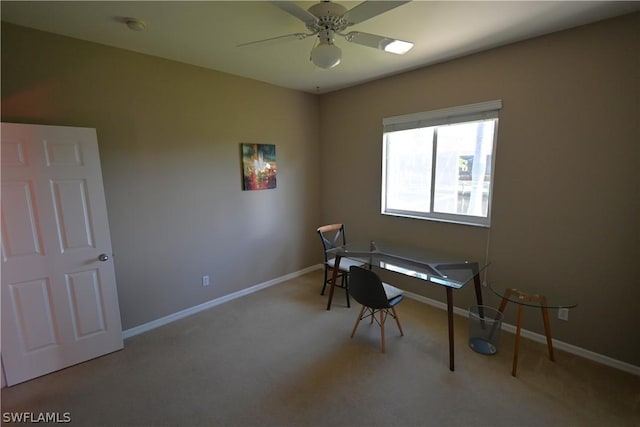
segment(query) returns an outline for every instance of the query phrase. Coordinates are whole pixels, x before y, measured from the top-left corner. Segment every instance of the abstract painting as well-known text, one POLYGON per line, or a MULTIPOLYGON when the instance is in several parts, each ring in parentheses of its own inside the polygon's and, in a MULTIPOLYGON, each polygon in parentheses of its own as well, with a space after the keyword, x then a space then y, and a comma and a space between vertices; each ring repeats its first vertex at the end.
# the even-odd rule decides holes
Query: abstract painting
POLYGON ((273 144, 255 144, 241 143, 241 151, 243 174, 243 190, 252 190, 271 189, 276 188, 276 146, 273 144))

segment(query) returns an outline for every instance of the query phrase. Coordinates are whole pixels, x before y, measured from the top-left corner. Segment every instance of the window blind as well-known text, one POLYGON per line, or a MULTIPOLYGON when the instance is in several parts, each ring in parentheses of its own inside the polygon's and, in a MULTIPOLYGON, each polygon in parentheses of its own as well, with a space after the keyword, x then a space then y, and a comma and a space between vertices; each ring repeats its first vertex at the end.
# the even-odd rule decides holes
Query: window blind
POLYGON ((502 100, 495 100, 485 102, 436 110, 389 117, 383 119, 383 127, 385 133, 411 129, 469 121, 473 121, 497 118, 502 105, 502 100))

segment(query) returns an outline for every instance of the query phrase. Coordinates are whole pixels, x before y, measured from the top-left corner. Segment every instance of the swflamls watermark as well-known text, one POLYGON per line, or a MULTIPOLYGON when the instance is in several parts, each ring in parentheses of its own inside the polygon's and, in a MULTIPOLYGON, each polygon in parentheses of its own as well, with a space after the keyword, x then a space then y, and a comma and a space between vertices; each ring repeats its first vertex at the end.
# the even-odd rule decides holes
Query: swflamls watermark
POLYGON ((2 412, 2 423, 71 423, 71 412, 2 412))

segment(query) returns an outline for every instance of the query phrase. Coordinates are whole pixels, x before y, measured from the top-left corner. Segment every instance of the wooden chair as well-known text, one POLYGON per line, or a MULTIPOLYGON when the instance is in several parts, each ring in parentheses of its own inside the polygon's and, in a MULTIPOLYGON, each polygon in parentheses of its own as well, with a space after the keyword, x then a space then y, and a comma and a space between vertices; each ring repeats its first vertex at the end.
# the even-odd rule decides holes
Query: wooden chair
MULTIPOLYGON (((323 296, 326 289, 326 285, 329 284, 335 267, 335 258, 327 255, 327 250, 340 246, 346 245, 346 237, 344 224, 339 223, 321 226, 317 230, 323 246, 324 260, 324 279, 321 292, 323 296)), ((350 302, 348 290, 349 279, 348 278, 349 270, 351 266, 361 266, 365 263, 347 258, 341 258, 336 279, 338 282, 334 285, 345 289, 347 303, 347 307, 350 307, 350 302)))
POLYGON ((402 337, 404 334, 399 319, 394 307, 404 299, 402 291, 392 286, 382 282, 378 275, 371 270, 356 266, 352 266, 350 270, 350 279, 349 292, 355 300, 363 305, 352 331, 351 338, 353 338, 361 320, 370 316, 372 324, 374 320, 380 325, 381 334, 381 351, 385 354, 385 321, 390 314, 395 320, 402 337), (376 313, 380 315, 376 319, 376 313))

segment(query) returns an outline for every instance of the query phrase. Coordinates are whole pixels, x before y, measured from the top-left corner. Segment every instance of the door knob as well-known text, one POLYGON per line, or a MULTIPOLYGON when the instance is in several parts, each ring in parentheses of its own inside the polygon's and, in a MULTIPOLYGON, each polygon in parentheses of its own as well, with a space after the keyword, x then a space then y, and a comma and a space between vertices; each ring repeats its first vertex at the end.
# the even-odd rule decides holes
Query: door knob
POLYGON ((108 255, 103 253, 99 255, 98 259, 103 262, 107 261, 109 258, 109 256, 108 255))

